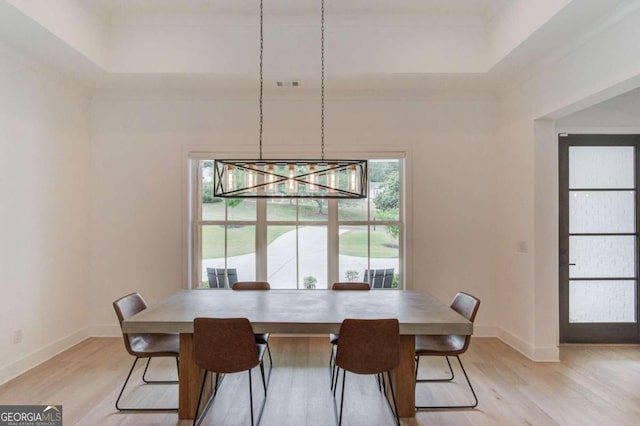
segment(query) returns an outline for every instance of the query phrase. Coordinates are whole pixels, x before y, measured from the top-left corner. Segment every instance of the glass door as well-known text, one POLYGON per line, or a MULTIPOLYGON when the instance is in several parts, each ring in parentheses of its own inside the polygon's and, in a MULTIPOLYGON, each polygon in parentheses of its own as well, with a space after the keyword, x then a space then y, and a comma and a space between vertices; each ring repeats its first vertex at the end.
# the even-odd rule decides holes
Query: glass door
POLYGON ((638 169, 637 152, 639 137, 626 135, 568 135, 560 137, 560 265, 560 342, 622 343, 638 341, 638 225, 637 204, 638 169))

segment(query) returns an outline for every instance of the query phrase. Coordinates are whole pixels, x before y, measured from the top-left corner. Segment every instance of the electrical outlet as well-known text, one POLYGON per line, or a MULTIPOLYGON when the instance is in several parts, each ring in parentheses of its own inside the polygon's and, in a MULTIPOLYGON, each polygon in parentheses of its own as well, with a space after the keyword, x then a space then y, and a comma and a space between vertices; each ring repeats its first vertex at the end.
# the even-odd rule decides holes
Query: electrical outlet
POLYGON ((517 241, 516 246, 516 251, 520 253, 527 253, 528 251, 528 246, 526 241, 517 241))
POLYGON ((16 344, 20 344, 22 341, 22 337, 23 337, 21 328, 13 332, 13 343, 16 344))

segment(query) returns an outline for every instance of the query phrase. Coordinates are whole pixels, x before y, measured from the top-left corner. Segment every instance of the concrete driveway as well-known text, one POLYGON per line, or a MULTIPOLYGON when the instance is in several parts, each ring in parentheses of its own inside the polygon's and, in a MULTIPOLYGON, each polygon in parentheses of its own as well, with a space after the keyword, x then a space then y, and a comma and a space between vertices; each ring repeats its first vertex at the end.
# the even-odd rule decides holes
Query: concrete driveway
MULTIPOLYGON (((268 247, 268 280, 273 289, 289 289, 304 288, 303 281, 306 276, 314 276, 317 280, 316 289, 327 288, 327 231, 325 226, 305 226, 298 229, 299 236, 298 245, 299 256, 296 260, 296 234, 294 230, 284 233, 273 241, 268 247), (298 261, 299 273, 299 287, 296 278, 296 261, 298 261)), ((237 268, 238 280, 255 280, 255 253, 227 258, 227 268, 237 268)), ((352 269, 358 271, 362 280, 364 271, 367 267, 367 257, 345 256, 339 255, 341 280, 346 270, 352 269)), ((394 268, 398 271, 399 260, 395 258, 371 258, 371 269, 394 268)), ((206 268, 224 268, 224 259, 203 259, 203 277, 207 277, 206 268)))

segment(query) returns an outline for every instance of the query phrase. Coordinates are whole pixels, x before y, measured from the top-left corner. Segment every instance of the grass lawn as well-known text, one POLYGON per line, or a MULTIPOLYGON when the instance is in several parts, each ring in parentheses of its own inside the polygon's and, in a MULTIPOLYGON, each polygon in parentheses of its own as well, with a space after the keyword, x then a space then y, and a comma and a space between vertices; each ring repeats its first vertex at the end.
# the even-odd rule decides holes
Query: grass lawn
MULTIPOLYGON (((371 230, 371 243, 370 254, 371 258, 395 258, 399 256, 399 252, 397 247, 398 241, 389 235, 386 231, 383 226, 378 226, 375 231, 371 230)), ((366 255, 367 233, 366 229, 359 228, 350 230, 340 235, 340 250, 339 254, 344 255, 361 257, 366 255)))
MULTIPOLYGON (((229 227, 227 241, 228 257, 248 254, 255 252, 255 226, 229 227)), ((204 225, 203 230, 203 258, 207 259, 220 258, 224 257, 224 227, 217 225, 204 225)), ((366 255, 367 232, 362 226, 350 230, 340 235, 340 255, 361 256, 366 255)), ((371 231, 371 258, 391 258, 398 257, 398 249, 385 246, 385 244, 392 245, 398 243, 385 230, 383 226, 378 226, 375 231, 371 231)), ((269 202, 267 208, 268 221, 296 221, 296 204, 269 202)), ((308 204, 301 204, 298 213, 300 221, 327 221, 327 210, 326 201, 323 207, 323 214, 319 214, 319 209, 315 201, 308 204)), ((254 200, 245 200, 237 206, 229 209, 229 217, 236 220, 255 220, 256 208, 254 200)), ((339 214, 341 220, 366 220, 366 209, 356 203, 352 207, 341 206, 339 214)), ((224 203, 203 203, 203 220, 224 220, 224 203)), ((284 233, 296 228, 292 226, 269 226, 267 238, 270 243, 284 233)))
MULTIPOLYGON (((267 207, 267 214, 268 220, 277 221, 296 221, 296 208, 295 204, 272 202, 268 202, 267 207)), ((339 219, 344 221, 355 220, 367 220, 367 215, 366 204, 350 201, 348 202, 340 201, 339 212, 339 219)), ((245 200, 237 206, 229 209, 229 220, 256 220, 256 209, 254 200, 245 200)), ((320 215, 318 205, 314 202, 305 201, 305 204, 300 204, 299 215, 300 220, 319 221, 327 221, 327 207, 326 200, 323 206, 323 213, 320 215)), ((202 207, 203 211, 203 220, 224 220, 224 203, 203 203, 202 207)), ((376 215, 375 208, 373 208, 371 214, 373 218, 376 215)))
MULTIPOLYGON (((255 226, 240 226, 228 229, 228 239, 227 248, 229 257, 238 256, 255 252, 255 226)), ((217 225, 203 226, 203 259, 209 259, 220 258, 224 257, 224 227, 217 225)), ((281 235, 295 228, 286 226, 268 227, 268 244, 281 235)))

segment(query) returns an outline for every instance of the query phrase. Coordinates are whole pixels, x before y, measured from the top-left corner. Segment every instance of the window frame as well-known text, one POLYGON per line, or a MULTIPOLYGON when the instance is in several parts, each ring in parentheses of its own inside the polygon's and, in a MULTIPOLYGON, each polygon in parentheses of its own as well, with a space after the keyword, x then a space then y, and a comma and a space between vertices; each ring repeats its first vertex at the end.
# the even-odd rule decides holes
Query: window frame
MULTIPOLYGON (((198 165, 201 160, 211 161, 215 159, 236 158, 247 155, 236 152, 199 151, 187 150, 185 157, 187 164, 186 170, 187 202, 186 216, 188 222, 186 239, 187 243, 186 258, 186 288, 192 289, 199 288, 202 282, 202 227, 208 225, 223 225, 228 223, 255 226, 255 262, 256 280, 266 280, 268 276, 267 265, 267 227, 277 225, 295 226, 306 225, 321 225, 327 227, 327 285, 340 280, 339 249, 339 226, 368 226, 367 263, 370 266, 371 238, 371 227, 374 223, 370 217, 370 204, 367 209, 367 220, 340 220, 338 212, 338 199, 329 199, 327 205, 327 221, 293 221, 269 221, 267 217, 267 199, 256 199, 256 221, 228 221, 228 208, 225 203, 225 220, 202 220, 202 170, 198 165)), ((398 221, 375 221, 375 226, 395 225, 399 226, 398 244, 399 282, 398 290, 407 289, 408 269, 410 262, 406 248, 409 242, 407 239, 410 227, 406 195, 409 185, 408 178, 408 157, 404 151, 381 151, 367 154, 358 153, 357 157, 372 160, 398 160, 399 187, 400 207, 398 221)), ((298 288, 301 288, 301 280, 298 269, 297 276, 298 288)), ((345 154, 338 156, 348 158, 345 154)), ((225 246, 225 263, 227 250, 225 246)))

